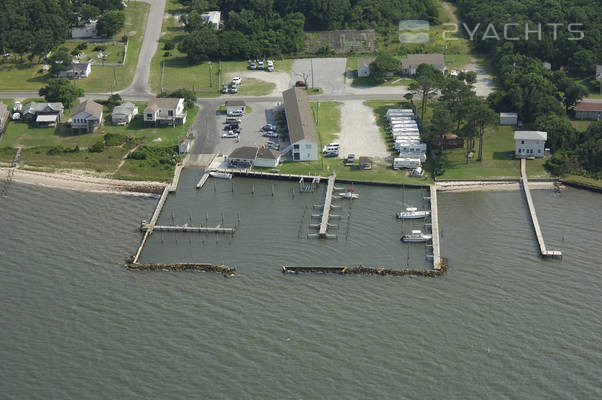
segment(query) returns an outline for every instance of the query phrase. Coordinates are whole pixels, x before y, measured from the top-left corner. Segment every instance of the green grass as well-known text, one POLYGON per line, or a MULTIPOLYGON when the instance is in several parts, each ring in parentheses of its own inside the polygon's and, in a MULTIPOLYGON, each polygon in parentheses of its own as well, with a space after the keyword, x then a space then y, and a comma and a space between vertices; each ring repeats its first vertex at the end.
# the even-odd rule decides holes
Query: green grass
POLYGON ((566 175, 561 177, 563 182, 571 183, 584 186, 598 190, 602 190, 602 180, 590 178, 574 175, 566 175))
MULTIPOLYGON (((100 52, 92 50, 97 46, 101 45, 106 47, 106 50, 102 53, 106 56, 105 62, 110 63, 122 63, 125 46, 120 40, 114 40, 111 42, 99 43, 87 42, 88 48, 80 52, 86 55, 78 60, 85 62, 92 60, 96 63, 102 64, 102 60, 98 58, 100 52)), ((62 47, 66 47, 70 54, 73 49, 79 45, 83 41, 69 41, 60 46, 62 47)))
POLYGON ((453 69, 460 70, 464 68, 464 66, 473 62, 473 58, 468 54, 445 54, 445 63, 447 68, 451 70, 453 69))
POLYGON ((585 131, 593 121, 585 121, 575 120, 571 120, 571 125, 580 131, 585 131))
POLYGON ((50 147, 36 147, 38 148, 25 149, 22 151, 20 159, 28 168, 41 168, 45 170, 62 169, 88 170, 98 173, 113 171, 118 165, 123 155, 127 152, 127 148, 117 147, 106 147, 102 153, 90 153, 84 150, 74 153, 51 155, 46 154, 50 147))
MULTIPOLYGON (((114 67, 98 65, 93 65, 90 76, 76 81, 76 85, 82 88, 87 92, 108 92, 112 90, 119 90, 129 86, 133 78, 144 34, 149 5, 141 2, 136 2, 125 9, 126 19, 126 31, 129 37, 128 52, 125 65, 121 67, 114 67), (116 77, 116 85, 113 84, 116 77)), ((42 73, 42 64, 18 63, 0 64, 0 91, 38 91, 51 77, 46 73, 42 73)), ((78 45, 72 41, 61 45, 68 47, 78 45)), ((123 30, 114 35, 117 40, 123 35, 123 30)), ((88 52, 93 49, 94 44, 90 42, 88 52)))
POLYGON ((0 164, 9 164, 13 161, 17 151, 15 148, 7 147, 0 147, 0 164))

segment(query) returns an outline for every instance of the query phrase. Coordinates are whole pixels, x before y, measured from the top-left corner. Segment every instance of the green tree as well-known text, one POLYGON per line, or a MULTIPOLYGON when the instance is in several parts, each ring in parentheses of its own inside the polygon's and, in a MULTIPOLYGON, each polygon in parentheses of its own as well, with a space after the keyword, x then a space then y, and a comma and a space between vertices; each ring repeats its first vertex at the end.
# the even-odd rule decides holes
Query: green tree
POLYGON ((115 11, 110 11, 100 17, 98 20, 96 28, 98 34, 102 36, 111 37, 115 34, 120 30, 124 28, 125 24, 125 14, 121 11, 117 11, 113 10, 115 11))
POLYGON ((100 13, 100 12, 99 8, 93 5, 88 4, 84 4, 82 7, 81 12, 81 16, 84 20, 88 20, 95 19, 100 13))
POLYGON ((441 106, 435 108, 431 121, 430 126, 432 134, 439 137, 440 153, 443 153, 444 135, 450 132, 454 127, 454 118, 450 110, 445 107, 441 106))
POLYGON ((65 47, 59 47, 48 59, 49 64, 50 63, 51 67, 49 71, 51 75, 57 75, 61 72, 67 70, 72 61, 72 57, 67 48, 65 47))
POLYGON ((443 82, 443 76, 440 71, 436 70, 431 66, 422 64, 424 65, 419 66, 417 76, 414 81, 409 86, 410 92, 421 99, 421 114, 420 119, 423 120, 427 105, 428 100, 432 99, 437 93, 443 82))
POLYGON ((70 108, 72 103, 79 97, 84 96, 84 91, 82 88, 78 88, 72 85, 68 79, 64 78, 55 78, 49 80, 47 85, 39 90, 39 95, 44 97, 49 102, 61 102, 68 108, 70 108))
POLYGON ((373 76, 380 78, 385 76, 389 74, 396 73, 399 69, 399 63, 391 54, 384 52, 380 52, 375 59, 370 65, 370 70, 373 76))
POLYGON ((469 116, 470 123, 476 128, 476 133, 479 140, 479 148, 477 161, 482 161, 483 150, 484 134, 487 127, 495 125, 497 121, 497 115, 489 106, 485 99, 477 98, 471 104, 469 116))

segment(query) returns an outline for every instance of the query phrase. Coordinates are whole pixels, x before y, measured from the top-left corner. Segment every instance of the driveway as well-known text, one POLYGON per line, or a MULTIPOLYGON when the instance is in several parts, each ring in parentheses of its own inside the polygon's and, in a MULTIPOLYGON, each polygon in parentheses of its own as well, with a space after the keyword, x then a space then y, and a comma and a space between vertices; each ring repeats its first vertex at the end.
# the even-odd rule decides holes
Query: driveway
POLYGON ((313 86, 318 87, 323 89, 323 94, 329 95, 334 94, 340 95, 345 93, 345 84, 344 77, 346 66, 346 58, 314 58, 312 59, 298 59, 294 61, 292 68, 291 78, 289 87, 294 86, 295 82, 303 79, 304 74, 308 77, 307 82, 310 87, 312 86, 312 62, 313 64, 313 86))
POLYGON ((350 153, 357 155, 355 157, 364 156, 384 159, 389 156, 386 144, 382 135, 377 125, 374 113, 372 108, 365 106, 362 100, 353 100, 344 102, 341 111, 341 132, 338 139, 340 146, 339 158, 343 158, 350 153))
POLYGON ((496 89, 494 84, 493 77, 487 73, 483 67, 477 64, 467 64, 464 68, 468 71, 472 71, 476 72, 477 76, 477 81, 475 85, 475 89, 477 96, 486 97, 496 89))

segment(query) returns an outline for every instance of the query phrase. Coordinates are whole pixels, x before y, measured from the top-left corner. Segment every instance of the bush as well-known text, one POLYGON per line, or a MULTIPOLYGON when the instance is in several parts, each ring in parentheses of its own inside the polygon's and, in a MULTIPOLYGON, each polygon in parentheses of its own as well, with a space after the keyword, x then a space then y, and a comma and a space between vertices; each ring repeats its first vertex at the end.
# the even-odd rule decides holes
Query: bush
POLYGON ((94 47, 93 51, 98 52, 103 52, 108 48, 104 45, 98 45, 94 47))
POLYGON ((146 160, 148 155, 145 149, 146 146, 143 147, 138 149, 131 153, 128 158, 130 159, 139 160, 146 160))
POLYGON ((173 42, 169 41, 165 43, 163 49, 167 51, 172 50, 173 50, 175 46, 174 46, 173 42))
POLYGON ((119 146, 124 143, 126 140, 126 136, 118 133, 109 133, 104 135, 104 144, 107 146, 119 146))
POLYGON ((99 153, 104 151, 105 146, 103 141, 99 141, 96 143, 87 150, 91 153, 99 153))
POLYGON ((83 42, 79 44, 74 48, 79 51, 86 50, 88 47, 88 43, 84 42, 83 42))
POLYGON ((47 151, 47 155, 58 155, 63 153, 64 152, 64 148, 62 146, 58 145, 53 147, 52 147, 47 151))
POLYGON ((170 57, 171 55, 172 54, 168 51, 164 52, 163 56, 166 57, 170 57))
POLYGON ((123 35, 121 39, 122 42, 127 44, 128 42, 128 37, 127 35, 123 35))

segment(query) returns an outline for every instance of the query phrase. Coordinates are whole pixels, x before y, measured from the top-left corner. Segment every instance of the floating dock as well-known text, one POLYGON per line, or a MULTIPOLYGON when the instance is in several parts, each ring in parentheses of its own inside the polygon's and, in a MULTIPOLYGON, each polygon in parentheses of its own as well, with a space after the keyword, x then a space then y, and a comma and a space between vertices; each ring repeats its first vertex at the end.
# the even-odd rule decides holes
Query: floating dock
POLYGON ((526 170, 526 159, 523 158, 520 160, 521 164, 521 181, 527 201, 528 206, 531 219, 539 246, 540 252, 542 257, 547 258, 549 257, 554 258, 562 258, 562 252, 557 250, 547 250, 539 224, 531 194, 529 186, 528 181, 526 170))
POLYGON ((204 185, 208 179, 210 175, 210 171, 208 170, 206 170, 199 181, 196 186, 197 189, 201 189, 204 185))
POLYGON ((328 223, 330 218, 330 212, 332 203, 332 199, 336 177, 336 173, 334 172, 328 177, 328 183, 323 208, 319 230, 319 238, 327 238, 328 223))

